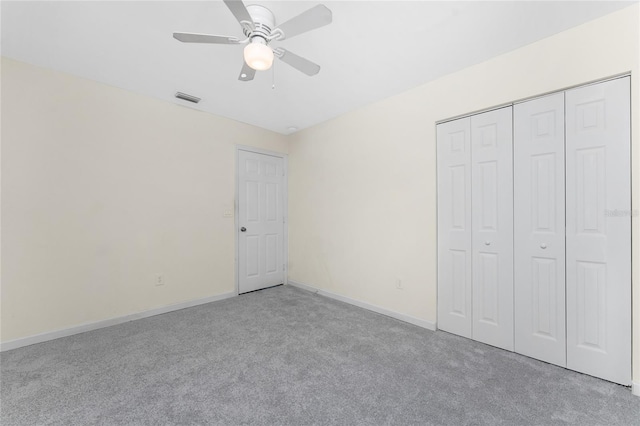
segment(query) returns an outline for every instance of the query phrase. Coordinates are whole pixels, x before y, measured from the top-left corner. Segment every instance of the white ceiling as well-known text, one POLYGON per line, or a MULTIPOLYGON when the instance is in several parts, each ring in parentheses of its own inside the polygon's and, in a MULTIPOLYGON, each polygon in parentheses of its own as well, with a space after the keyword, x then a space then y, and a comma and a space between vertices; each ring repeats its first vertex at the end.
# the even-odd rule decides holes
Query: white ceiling
MULTIPOLYGON (((2 56, 62 71, 179 104, 192 105, 172 97, 177 90, 203 98, 194 108, 285 134, 291 133, 290 126, 302 129, 324 121, 371 102, 379 100, 622 8, 631 3, 606 1, 477 1, 473 2, 395 1, 323 1, 333 12, 333 24, 276 44, 320 64, 322 68, 318 75, 311 78, 278 61, 275 66, 275 90, 272 71, 257 72, 254 82, 242 82, 237 80, 242 64, 242 45, 220 45, 182 44, 171 37, 174 31, 206 33, 242 37, 239 25, 222 1, 74 1, 68 2, 2 1, 2 56)), ((277 22, 284 22, 321 1, 275 1, 247 0, 245 4, 260 3, 274 12, 277 22)))

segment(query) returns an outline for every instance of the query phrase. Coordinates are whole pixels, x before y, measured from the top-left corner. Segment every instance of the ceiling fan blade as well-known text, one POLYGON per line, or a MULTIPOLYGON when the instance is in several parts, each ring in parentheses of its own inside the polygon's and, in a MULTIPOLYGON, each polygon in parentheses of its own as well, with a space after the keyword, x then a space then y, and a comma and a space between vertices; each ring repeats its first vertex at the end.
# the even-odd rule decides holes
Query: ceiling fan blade
POLYGON ((243 66, 240 74, 238 80, 243 81, 250 81, 254 79, 255 73, 257 71, 247 65, 246 62, 243 62, 243 66))
POLYGON ((239 44, 240 42, 238 38, 229 36, 210 35, 206 34, 186 33, 180 33, 176 32, 172 34, 174 38, 182 42, 193 43, 202 43, 225 44, 239 44))
POLYGON ((330 24, 332 21, 332 11, 325 6, 320 4, 285 22, 277 27, 283 34, 282 40, 286 38, 287 39, 308 31, 330 24))
POLYGON ((247 21, 253 25, 253 21, 247 9, 241 0, 224 0, 224 2, 238 21, 242 24, 242 21, 247 21))
POLYGON ((277 55, 282 61, 286 63, 307 75, 310 76, 316 75, 320 70, 320 66, 302 57, 290 52, 280 47, 276 49, 277 55))

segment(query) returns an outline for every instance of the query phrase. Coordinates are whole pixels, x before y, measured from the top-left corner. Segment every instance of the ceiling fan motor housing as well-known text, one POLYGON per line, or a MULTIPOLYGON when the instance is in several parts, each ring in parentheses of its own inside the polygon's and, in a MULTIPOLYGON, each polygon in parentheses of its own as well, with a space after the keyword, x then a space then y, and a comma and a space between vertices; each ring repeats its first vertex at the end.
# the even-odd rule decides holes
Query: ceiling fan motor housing
POLYGON ((254 28, 252 31, 245 27, 244 28, 244 34, 251 39, 255 37, 259 37, 267 41, 270 34, 275 27, 275 18, 272 12, 264 6, 256 5, 250 5, 246 7, 254 23, 254 28))

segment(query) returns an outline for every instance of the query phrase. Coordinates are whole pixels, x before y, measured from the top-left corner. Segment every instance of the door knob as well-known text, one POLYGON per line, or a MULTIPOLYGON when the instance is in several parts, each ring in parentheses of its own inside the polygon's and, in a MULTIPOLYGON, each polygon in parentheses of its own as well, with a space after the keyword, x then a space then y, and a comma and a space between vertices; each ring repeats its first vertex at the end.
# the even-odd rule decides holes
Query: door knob
POLYGON ((546 249, 547 248, 547 244, 545 243, 543 243, 539 246, 543 249, 546 249))
POLYGON ((241 227, 240 231, 242 232, 246 232, 246 228, 245 227, 241 227))

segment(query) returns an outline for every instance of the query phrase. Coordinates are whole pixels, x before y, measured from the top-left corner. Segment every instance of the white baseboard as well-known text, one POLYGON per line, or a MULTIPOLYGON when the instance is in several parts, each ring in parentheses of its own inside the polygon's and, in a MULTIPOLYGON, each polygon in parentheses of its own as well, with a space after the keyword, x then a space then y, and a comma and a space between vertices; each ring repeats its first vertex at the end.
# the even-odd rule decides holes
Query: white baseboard
POLYGON ((636 396, 640 397, 640 382, 634 381, 632 381, 632 394, 636 396))
POLYGON ((420 319, 384 308, 344 296, 331 292, 316 288, 310 285, 302 283, 289 279, 288 284, 317 294, 337 300, 384 315, 433 331, 436 331, 436 324, 432 322, 420 319))
POLYGON ((166 313, 225 299, 237 296, 235 292, 182 302, 132 314, 98 321, 42 333, 0 343, 0 352, 2 352, 14 349, 60 338, 82 333, 123 323, 166 313))

